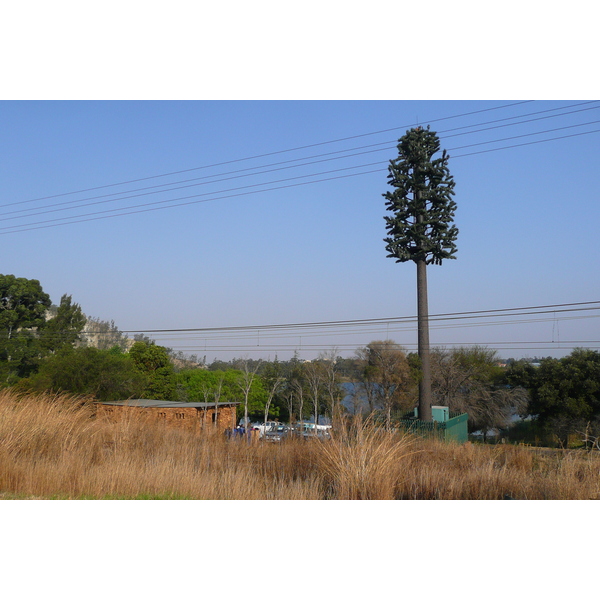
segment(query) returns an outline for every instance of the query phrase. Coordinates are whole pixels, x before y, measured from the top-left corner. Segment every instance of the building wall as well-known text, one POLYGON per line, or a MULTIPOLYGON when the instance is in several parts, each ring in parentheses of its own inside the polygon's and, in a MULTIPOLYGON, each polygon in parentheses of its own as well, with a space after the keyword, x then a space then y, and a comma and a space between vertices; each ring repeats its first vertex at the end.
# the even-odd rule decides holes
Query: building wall
MULTIPOLYGON (((193 407, 143 407, 99 404, 96 408, 96 416, 110 419, 116 421, 123 418, 140 418, 152 423, 163 423, 168 426, 180 428, 197 434, 213 430, 215 410, 214 406, 206 409, 193 407)), ((218 407, 216 428, 219 433, 223 433, 225 429, 235 427, 236 421, 236 405, 218 407)))

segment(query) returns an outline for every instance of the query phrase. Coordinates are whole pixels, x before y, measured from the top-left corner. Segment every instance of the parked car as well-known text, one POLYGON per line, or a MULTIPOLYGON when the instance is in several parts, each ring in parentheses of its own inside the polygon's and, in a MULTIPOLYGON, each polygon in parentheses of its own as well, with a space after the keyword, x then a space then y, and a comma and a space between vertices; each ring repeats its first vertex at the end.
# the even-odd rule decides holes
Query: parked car
POLYGON ((259 432, 259 437, 262 438, 266 432, 267 432, 282 425, 282 423, 275 421, 268 421, 264 423, 255 422, 253 425, 254 429, 258 429, 260 433, 259 432))
POLYGON ((278 424, 277 426, 270 429, 264 433, 263 440, 267 442, 280 442, 289 437, 291 433, 291 429, 284 425, 278 424))
POLYGON ((323 430, 317 429, 319 430, 305 430, 302 435, 304 439, 309 440, 307 439, 331 440, 331 435, 329 430, 323 430))
POLYGON ((293 427, 296 434, 303 439, 316 439, 324 440, 331 439, 331 432, 332 428, 331 425, 318 425, 315 427, 314 423, 308 423, 296 423, 293 427))

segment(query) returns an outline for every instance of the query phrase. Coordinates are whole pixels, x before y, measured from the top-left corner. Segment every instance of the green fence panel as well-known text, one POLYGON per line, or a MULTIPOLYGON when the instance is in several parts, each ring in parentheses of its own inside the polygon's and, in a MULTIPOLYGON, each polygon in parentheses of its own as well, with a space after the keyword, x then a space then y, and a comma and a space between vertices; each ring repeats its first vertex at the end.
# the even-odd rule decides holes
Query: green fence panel
POLYGON ((464 413, 459 415, 452 417, 445 423, 445 441, 452 441, 460 443, 464 443, 468 441, 468 426, 467 428, 468 415, 464 413))
POLYGON ((468 441, 468 432, 467 425, 468 415, 464 413, 462 414, 455 414, 450 417, 448 421, 442 422, 425 422, 414 419, 401 419, 394 422, 395 425, 406 432, 430 439, 437 439, 450 442, 464 443, 468 441))

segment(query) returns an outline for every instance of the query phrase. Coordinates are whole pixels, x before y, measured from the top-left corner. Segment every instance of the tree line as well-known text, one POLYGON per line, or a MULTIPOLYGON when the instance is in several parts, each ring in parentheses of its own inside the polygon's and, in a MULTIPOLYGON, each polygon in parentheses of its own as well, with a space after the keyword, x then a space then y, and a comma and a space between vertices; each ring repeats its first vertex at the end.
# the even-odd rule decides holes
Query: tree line
MULTIPOLYGON (((376 415, 388 427, 418 407, 422 369, 419 354, 407 352, 392 340, 374 341, 358 349, 353 357, 343 359, 334 349, 306 362, 295 356, 287 361, 268 361, 243 358, 205 364, 205 360, 171 351, 142 335, 130 340, 114 324, 87 317, 69 295, 64 294, 56 307, 37 281, 0 274, 0 387, 13 386, 21 390, 67 392, 91 396, 99 400, 120 400, 133 397, 189 402, 239 402, 239 415, 255 420, 315 420, 351 413, 376 415)), ((495 351, 484 347, 436 348, 429 351, 433 405, 447 406, 452 413, 468 413, 470 431, 487 431, 508 428, 516 417, 530 417, 537 428, 566 440, 569 434, 585 431, 591 437, 600 435, 600 354, 594 350, 578 349, 562 359, 542 358, 537 366, 528 361, 512 361, 501 367, 495 351)))

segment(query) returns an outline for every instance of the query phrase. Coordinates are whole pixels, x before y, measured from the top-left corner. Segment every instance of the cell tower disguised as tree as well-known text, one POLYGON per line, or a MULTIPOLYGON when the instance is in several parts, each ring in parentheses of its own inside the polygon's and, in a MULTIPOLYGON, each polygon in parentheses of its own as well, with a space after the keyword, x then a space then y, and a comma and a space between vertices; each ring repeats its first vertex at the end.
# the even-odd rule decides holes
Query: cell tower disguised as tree
POLYGON ((443 259, 455 258, 458 229, 452 224, 456 205, 452 199, 455 184, 447 166, 449 156, 444 150, 439 158, 432 157, 440 151, 440 142, 435 132, 418 127, 408 131, 398 142, 399 157, 390 161, 388 183, 394 189, 385 193, 386 207, 393 215, 385 217, 388 236, 385 240, 388 256, 399 262, 414 261, 417 266, 418 350, 421 361, 422 375, 419 388, 419 419, 426 421, 432 421, 431 376, 429 350, 429 334, 426 266, 431 263, 441 264, 443 259))

